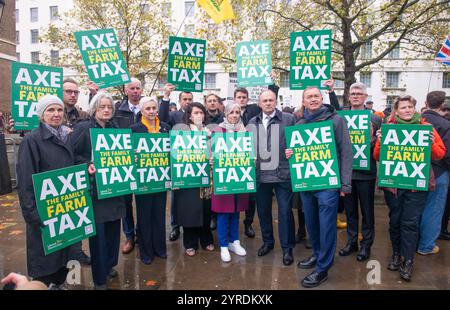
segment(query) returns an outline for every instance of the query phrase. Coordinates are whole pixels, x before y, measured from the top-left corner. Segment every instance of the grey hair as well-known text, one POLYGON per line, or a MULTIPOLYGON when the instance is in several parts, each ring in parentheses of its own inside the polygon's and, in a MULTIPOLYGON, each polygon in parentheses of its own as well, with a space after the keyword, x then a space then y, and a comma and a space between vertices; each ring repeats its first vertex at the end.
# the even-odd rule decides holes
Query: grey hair
POLYGON ((234 102, 231 102, 229 103, 225 106, 224 113, 226 116, 229 115, 234 108, 237 107, 239 108, 239 111, 241 111, 241 108, 239 104, 234 102))
POLYGON ((153 97, 148 97, 148 96, 146 97, 142 97, 139 102, 139 105, 141 109, 142 109, 145 104, 149 102, 153 102, 152 101, 156 103, 157 108, 159 109, 159 106, 157 98, 153 97))
POLYGON ((141 88, 142 88, 142 82, 138 79, 134 77, 131 78, 129 83, 125 85, 125 88, 128 88, 130 84, 135 83, 133 82, 138 82, 141 88))
POLYGON ((354 83, 350 86, 350 90, 349 91, 351 92, 353 88, 357 88, 362 90, 366 95, 367 93, 367 89, 366 85, 360 82, 356 82, 354 83))
POLYGON ((106 99, 110 100, 110 101, 112 105, 112 114, 116 113, 115 112, 115 107, 113 99, 111 95, 107 93, 103 92, 99 92, 92 98, 89 104, 89 112, 88 110, 89 116, 93 117, 95 114, 102 99, 106 98, 106 99))

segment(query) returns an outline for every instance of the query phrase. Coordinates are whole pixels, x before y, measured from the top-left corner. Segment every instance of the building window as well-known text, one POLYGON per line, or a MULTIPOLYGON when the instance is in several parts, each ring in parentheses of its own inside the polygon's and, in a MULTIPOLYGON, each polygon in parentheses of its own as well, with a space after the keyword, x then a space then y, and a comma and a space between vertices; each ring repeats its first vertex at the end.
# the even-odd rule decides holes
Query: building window
POLYGON ((36 7, 34 8, 30 8, 30 21, 33 22, 38 22, 38 8, 36 7))
POLYGON ((281 72, 280 75, 280 87, 289 88, 290 84, 289 82, 290 80, 289 76, 289 72, 281 72))
POLYGON ((204 76, 204 82, 205 86, 203 86, 207 89, 215 89, 216 87, 216 73, 205 73, 204 76))
POLYGON ((19 9, 16 9, 15 12, 15 17, 16 23, 19 23, 19 9))
POLYGON ((16 31, 16 39, 15 40, 17 45, 20 44, 20 32, 18 31, 16 31))
POLYGON ((184 33, 185 37, 191 38, 194 37, 195 30, 195 26, 192 24, 190 25, 185 25, 184 33))
POLYGON ((386 101, 386 108, 392 108, 393 104, 398 96, 396 95, 392 96, 387 96, 386 101))
POLYGON ((164 18, 169 18, 171 15, 171 10, 172 10, 171 6, 171 2, 165 2, 161 4, 163 5, 162 6, 161 11, 163 19, 164 18))
POLYGON ((20 53, 16 53, 16 58, 19 63, 20 61, 20 53))
POLYGON ((189 17, 193 17, 195 12, 195 6, 194 8, 195 1, 185 1, 185 16, 189 17))
POLYGON ((31 62, 32 64, 36 64, 40 63, 39 56, 39 52, 31 52, 31 62))
POLYGON ((360 51, 361 59, 368 59, 372 58, 372 42, 365 42, 361 47, 360 51))
POLYGON ((450 72, 444 72, 443 75, 443 81, 442 88, 450 88, 450 72))
POLYGON ((230 73, 229 74, 229 82, 232 83, 237 83, 237 74, 236 72, 232 72, 230 73))
MULTIPOLYGON (((387 58, 390 59, 399 59, 400 57, 400 47, 398 43, 387 55, 387 58)), ((389 42, 389 46, 391 46, 395 44, 395 42, 389 42)))
POLYGON ((361 72, 360 75, 360 82, 364 84, 366 87, 370 88, 371 86, 371 72, 361 72))
POLYGON ((58 19, 58 6, 50 6, 50 20, 53 21, 58 19))
POLYGON ((51 65, 55 67, 58 66, 59 66, 59 51, 55 50, 52 50, 50 51, 51 65))
POLYGON ((386 72, 386 88, 398 88, 399 86, 399 72, 386 72))
POLYGON ((39 30, 37 29, 33 29, 29 32, 31 32, 31 43, 34 44, 39 43, 39 30))
POLYGON ((450 97, 446 97, 445 100, 445 102, 443 102, 447 105, 450 105, 450 97))

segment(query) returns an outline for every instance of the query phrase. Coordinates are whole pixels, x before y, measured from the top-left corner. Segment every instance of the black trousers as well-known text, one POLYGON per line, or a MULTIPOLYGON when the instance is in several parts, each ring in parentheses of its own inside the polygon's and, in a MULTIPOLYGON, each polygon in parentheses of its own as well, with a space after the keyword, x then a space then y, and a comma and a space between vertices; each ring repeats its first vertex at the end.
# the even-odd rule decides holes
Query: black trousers
POLYGON ((166 247, 165 213, 167 192, 158 193, 141 195, 135 195, 137 215, 137 224, 140 230, 137 230, 137 234, 139 241, 139 246, 140 256, 142 260, 153 260, 155 256, 166 258, 167 254, 166 247))
POLYGON ((91 267, 94 285, 102 285, 106 284, 108 275, 110 271, 118 262, 120 242, 120 227, 121 221, 119 219, 114 221, 102 223, 96 223, 96 235, 90 238, 89 239, 89 244, 91 256, 91 267))
POLYGON ((297 209, 298 223, 298 227, 297 234, 298 234, 303 237, 306 237, 305 217, 303 210, 303 206, 300 194, 298 193, 293 193, 293 209, 297 209))
POLYGON ((245 212, 244 225, 250 225, 252 224, 254 220, 254 216, 256 211, 256 196, 253 192, 252 194, 251 192, 249 200, 249 205, 245 212))
POLYGON ((199 227, 183 227, 183 244, 186 250, 192 248, 196 250, 198 249, 198 245, 199 241, 202 248, 206 248, 209 245, 214 243, 213 235, 210 228, 211 214, 211 199, 209 199, 204 201, 203 206, 203 226, 199 227))
POLYGON ((389 225, 389 230, 392 247, 394 253, 398 253, 406 259, 404 260, 413 260, 417 247, 419 236, 419 225, 421 216, 425 207, 428 191, 421 191, 413 192, 409 190, 398 189, 397 193, 397 197, 392 193, 386 190, 384 192, 385 201, 389 208, 389 216, 390 220, 389 225))
MULTIPOLYGON (((447 197, 446 204, 444 212, 442 219, 441 232, 447 232, 448 230, 448 225, 450 214, 450 194, 449 195, 448 193, 447 197)), ((450 188, 449 187, 449 192, 450 193, 450 188)))
POLYGON ((352 190, 351 194, 345 196, 342 200, 345 208, 347 220, 347 235, 349 244, 357 244, 358 240, 359 212, 359 208, 361 209, 362 219, 362 225, 361 229, 363 238, 360 243, 360 247, 370 248, 373 243, 375 234, 374 221, 374 202, 375 180, 352 180, 352 190))
POLYGON ((65 267, 60 269, 56 272, 50 275, 43 276, 41 277, 33 278, 33 280, 35 280, 43 282, 47 287, 51 284, 60 285, 64 283, 66 279, 69 270, 65 267))

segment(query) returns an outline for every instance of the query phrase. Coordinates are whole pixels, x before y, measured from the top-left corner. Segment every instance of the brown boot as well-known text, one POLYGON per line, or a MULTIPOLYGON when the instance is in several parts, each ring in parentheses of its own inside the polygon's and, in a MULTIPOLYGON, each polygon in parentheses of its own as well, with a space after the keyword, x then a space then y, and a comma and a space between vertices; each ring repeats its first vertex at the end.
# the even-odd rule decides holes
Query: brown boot
POLYGON ((135 244, 135 243, 134 239, 127 239, 123 246, 122 247, 122 253, 124 254, 128 254, 133 251, 135 244))

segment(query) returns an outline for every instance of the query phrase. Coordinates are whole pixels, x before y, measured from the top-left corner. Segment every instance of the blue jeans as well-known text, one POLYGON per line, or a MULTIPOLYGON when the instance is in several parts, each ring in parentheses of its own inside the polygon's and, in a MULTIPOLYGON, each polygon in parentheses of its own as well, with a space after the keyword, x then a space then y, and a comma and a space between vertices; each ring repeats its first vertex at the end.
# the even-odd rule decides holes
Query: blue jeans
POLYGON ((436 186, 435 191, 430 191, 427 198, 426 205, 421 218, 420 225, 420 237, 418 245, 418 251, 425 253, 431 252, 440 233, 441 227, 441 221, 445 208, 448 189, 449 181, 449 175, 447 171, 436 179, 436 186))
POLYGON ((290 182, 281 182, 279 183, 258 183, 256 197, 257 201, 256 205, 264 244, 273 247, 274 245, 272 213, 272 194, 274 189, 278 206, 278 224, 279 238, 282 249, 286 250, 294 248, 295 244, 295 233, 294 220, 292 210, 292 203, 293 195, 290 182))
POLYGON ((339 190, 323 190, 321 191, 312 191, 300 192, 301 197, 303 204, 303 210, 305 217, 306 226, 308 231, 309 238, 312 246, 314 255, 317 259, 316 271, 321 272, 328 271, 332 264, 333 264, 337 240, 337 230, 336 225, 337 215, 337 211, 339 203, 339 190))
POLYGON ((239 240, 238 236, 239 224, 239 211, 234 213, 217 213, 217 233, 220 245, 220 247, 227 247, 229 243, 233 243, 234 241, 239 240))
POLYGON ((134 240, 135 236, 135 227, 133 213, 133 208, 132 201, 133 195, 127 195, 126 197, 125 195, 126 211, 126 215, 122 220, 122 228, 127 240, 134 240))

